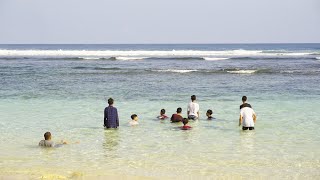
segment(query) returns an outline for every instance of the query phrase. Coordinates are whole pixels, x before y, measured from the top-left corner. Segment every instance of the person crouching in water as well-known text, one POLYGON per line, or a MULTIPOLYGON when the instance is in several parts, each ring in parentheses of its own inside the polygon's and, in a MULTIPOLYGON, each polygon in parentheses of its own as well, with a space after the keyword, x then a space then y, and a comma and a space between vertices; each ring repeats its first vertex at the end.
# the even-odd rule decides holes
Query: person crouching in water
POLYGON ((185 117, 182 121, 184 125, 180 128, 183 130, 189 130, 193 127, 187 125, 188 123, 188 119, 186 118, 185 117))
POLYGON ((213 120, 214 119, 212 115, 213 113, 213 112, 211 109, 207 110, 206 116, 207 114, 207 120, 213 120))
POLYGON ((39 146, 44 147, 56 147, 58 145, 67 144, 67 142, 61 141, 61 144, 54 145, 56 144, 51 140, 52 138, 52 137, 50 132, 46 132, 44 135, 44 140, 42 140, 39 142, 39 146))
POLYGON ((160 116, 157 117, 158 119, 163 120, 168 118, 168 116, 164 113, 166 112, 165 109, 161 109, 160 112, 160 116))
POLYGON ((138 121, 138 116, 136 114, 132 114, 131 117, 131 122, 130 120, 129 125, 134 126, 139 124, 138 121))
POLYGON ((178 107, 175 115, 174 113, 171 117, 171 121, 172 123, 177 122, 181 122, 183 119, 182 114, 181 116, 182 110, 182 109, 180 106, 179 109, 178 107))

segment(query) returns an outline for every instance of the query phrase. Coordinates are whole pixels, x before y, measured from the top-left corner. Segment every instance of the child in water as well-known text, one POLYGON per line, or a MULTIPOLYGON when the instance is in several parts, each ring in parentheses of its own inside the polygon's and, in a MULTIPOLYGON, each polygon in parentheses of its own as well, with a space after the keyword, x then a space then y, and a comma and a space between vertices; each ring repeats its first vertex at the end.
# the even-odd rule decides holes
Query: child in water
POLYGON ((183 130, 189 130, 193 127, 187 125, 188 123, 188 119, 186 118, 185 117, 182 121, 184 125, 180 128, 183 130))
POLYGON ((55 144, 51 139, 52 137, 50 132, 46 132, 44 135, 44 137, 45 139, 40 141, 39 144, 39 146, 44 147, 56 147, 63 144, 67 144, 67 142, 61 141, 61 144, 55 144))
POLYGON ((168 118, 165 114, 166 110, 165 112, 165 109, 161 109, 160 114, 161 115, 157 117, 158 119, 163 120, 168 118))
POLYGON ((210 109, 209 110, 208 109, 206 114, 207 116, 207 120, 213 120, 214 118, 212 116, 213 111, 210 109))
POLYGON ((140 124, 138 122, 138 116, 136 114, 132 114, 131 117, 132 120, 128 123, 132 126, 140 124))

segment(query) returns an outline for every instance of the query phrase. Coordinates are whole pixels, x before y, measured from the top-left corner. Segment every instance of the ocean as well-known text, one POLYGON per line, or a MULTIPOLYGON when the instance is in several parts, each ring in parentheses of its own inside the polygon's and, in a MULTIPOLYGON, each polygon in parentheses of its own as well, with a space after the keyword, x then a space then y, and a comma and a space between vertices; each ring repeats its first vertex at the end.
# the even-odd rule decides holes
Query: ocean
POLYGON ((117 176, 122 177, 171 178, 198 178, 209 179, 213 178, 274 179, 320 179, 320 173, 320 44, 198 44, 122 45, 0 45, 0 176, 20 175, 24 177, 39 178, 76 178, 117 176), (200 108, 200 119, 189 123, 193 128, 189 132, 178 129, 182 124, 171 123, 167 120, 161 121, 157 119, 160 109, 165 108, 169 117, 181 106, 184 116, 191 95, 196 95, 200 108), (257 122, 254 131, 242 131, 238 125, 239 107, 243 95, 247 96, 248 100, 257 114, 257 122), (114 98, 119 112, 120 126, 118 130, 104 130, 103 125, 103 112, 109 97, 114 98), (54 141, 59 142, 64 139, 70 143, 58 148, 39 148, 38 144, 46 131, 51 131, 54 141), (140 125, 132 128, 128 124, 131 114, 138 114, 140 125), (206 120, 205 114, 208 109, 212 109, 215 119, 211 121, 206 120))

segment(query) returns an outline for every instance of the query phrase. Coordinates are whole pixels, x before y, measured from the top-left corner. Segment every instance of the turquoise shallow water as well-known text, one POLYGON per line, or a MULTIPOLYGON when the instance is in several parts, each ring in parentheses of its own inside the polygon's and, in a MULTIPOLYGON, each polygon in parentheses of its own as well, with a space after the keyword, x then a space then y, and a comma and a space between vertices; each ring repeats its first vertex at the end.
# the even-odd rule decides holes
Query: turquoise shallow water
MULTIPOLYGON (((258 49, 278 50, 294 53, 306 53, 302 56, 298 54, 286 59, 273 55, 272 59, 259 55, 230 59, 208 61, 195 58, 198 54, 189 59, 178 57, 161 57, 139 60, 72 59, 55 55, 49 58, 36 55, 25 57, 16 56, 8 58, 8 54, 0 54, 0 71, 1 75, 0 100, 0 175, 13 174, 33 175, 54 174, 69 177, 76 173, 86 176, 101 176, 110 174, 155 177, 182 177, 271 178, 301 178, 318 179, 320 163, 320 135, 318 130, 320 126, 320 98, 319 73, 320 63, 316 58, 320 48, 306 45, 274 46, 253 45, 235 48, 251 52, 258 49), (167 121, 159 121, 155 119, 161 108, 165 108, 170 116, 177 108, 182 106, 184 115, 191 94, 196 94, 200 105, 201 120, 190 123, 191 131, 179 131, 180 124, 172 124, 167 121), (242 95, 247 95, 258 116, 256 130, 252 132, 242 132, 238 126, 239 107, 242 95), (116 130, 104 130, 102 126, 103 122, 103 111, 108 97, 113 97, 120 116, 120 128, 116 130), (51 131, 54 141, 66 140, 71 143, 79 141, 79 144, 72 144, 54 149, 44 149, 37 146, 45 131, 51 131), (139 115, 139 126, 133 128, 127 125, 133 112, 139 115), (207 121, 204 117, 206 109, 213 109, 215 120, 207 121)), ((187 45, 179 45, 181 49, 207 50, 212 51, 229 51, 233 48, 226 45, 224 47, 187 45)), ((168 51, 169 46, 141 46, 138 50, 150 51, 156 49, 168 51)), ((89 49, 105 51, 112 48, 91 45, 89 49)), ((7 50, 13 49, 23 54, 21 47, 1 47, 7 50)), ((130 47, 117 46, 116 48, 126 52, 130 47)), ((23 49, 33 49, 36 47, 23 46, 23 49)), ((47 45, 41 49, 54 48, 47 45)), ((74 50, 83 48, 72 46, 74 50)), ((58 49, 71 48, 62 46, 58 49)), ((38 50, 42 54, 48 53, 38 50)))

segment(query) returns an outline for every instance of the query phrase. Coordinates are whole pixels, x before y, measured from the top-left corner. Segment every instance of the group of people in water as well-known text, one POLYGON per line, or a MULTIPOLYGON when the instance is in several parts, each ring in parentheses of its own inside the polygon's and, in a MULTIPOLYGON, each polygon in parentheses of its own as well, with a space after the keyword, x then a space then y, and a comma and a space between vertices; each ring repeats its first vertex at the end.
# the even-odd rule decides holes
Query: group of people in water
MULTIPOLYGON (((190 103, 188 104, 187 113, 187 118, 183 118, 182 113, 182 107, 177 108, 177 112, 170 117, 171 123, 177 123, 182 122, 184 126, 180 126, 181 130, 189 130, 193 128, 188 125, 189 120, 198 120, 200 116, 199 109, 200 111, 199 105, 196 101, 196 96, 192 94, 190 103)), ((243 95, 242 100, 242 104, 240 105, 240 109, 239 126, 243 125, 242 126, 242 130, 254 130, 254 126, 256 122, 257 117, 251 105, 247 103, 247 97, 243 95)), ((115 128, 119 128, 119 118, 117 108, 113 106, 115 101, 110 97, 108 100, 108 106, 104 110, 104 126, 106 129, 115 128)), ((47 131, 44 135, 44 140, 39 141, 39 146, 50 147, 54 147, 55 145, 51 139, 51 133, 47 131)), ((138 114, 131 114, 131 120, 128 124, 132 126, 138 125, 138 114)), ((160 114, 157 118, 161 120, 169 119, 166 113, 165 109, 161 109, 160 114)), ((213 120, 214 118, 212 115, 213 111, 209 108, 206 113, 207 120, 213 120)), ((62 141, 60 144, 68 144, 62 141)))

